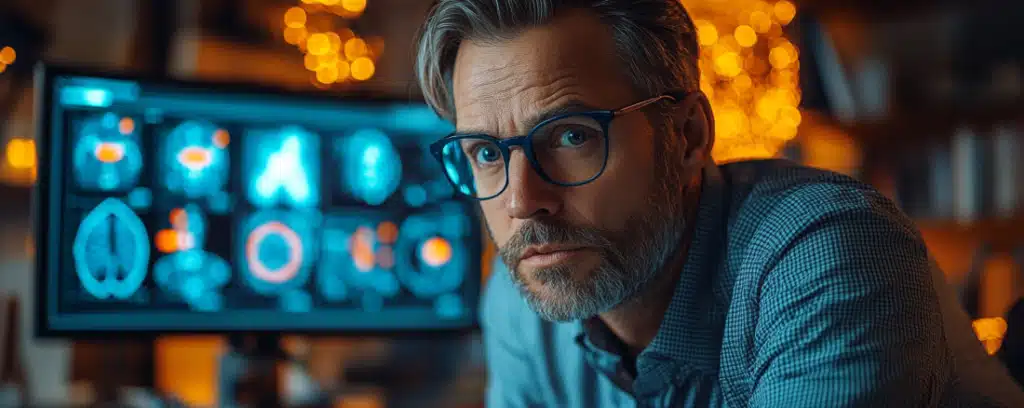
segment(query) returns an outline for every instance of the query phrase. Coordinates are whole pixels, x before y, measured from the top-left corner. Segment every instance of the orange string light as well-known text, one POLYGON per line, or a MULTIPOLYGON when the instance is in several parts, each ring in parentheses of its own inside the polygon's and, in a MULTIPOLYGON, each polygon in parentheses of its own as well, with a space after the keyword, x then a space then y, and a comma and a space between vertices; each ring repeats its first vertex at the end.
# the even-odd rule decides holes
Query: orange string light
POLYGON ((282 33, 285 41, 296 46, 304 54, 303 65, 312 75, 315 86, 326 88, 333 84, 354 81, 365 81, 371 79, 376 73, 376 63, 383 49, 383 40, 379 38, 363 38, 358 36, 348 27, 335 28, 335 18, 340 18, 345 21, 359 17, 365 10, 368 0, 301 0, 299 4, 286 10, 283 16, 284 28, 282 33))
POLYGON ((698 0, 685 3, 692 14, 700 47, 701 89, 708 95, 716 118, 716 141, 713 154, 718 161, 728 161, 746 158, 768 157, 776 155, 786 143, 795 137, 801 122, 799 76, 799 51, 783 34, 783 28, 791 22, 798 10, 790 0, 738 0, 727 2, 715 0, 698 0))

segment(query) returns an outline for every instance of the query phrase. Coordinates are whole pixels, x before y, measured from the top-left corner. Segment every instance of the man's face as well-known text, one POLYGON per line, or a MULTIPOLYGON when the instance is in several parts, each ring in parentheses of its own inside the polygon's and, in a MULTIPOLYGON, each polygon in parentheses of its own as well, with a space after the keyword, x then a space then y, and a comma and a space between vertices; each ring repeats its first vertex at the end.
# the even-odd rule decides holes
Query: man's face
MULTIPOLYGON (((480 203, 486 223, 502 257, 527 300, 542 317, 556 321, 583 319, 604 312, 635 296, 657 274, 669 256, 677 250, 683 228, 681 142, 658 121, 648 120, 656 116, 638 112, 616 118, 609 129, 607 166, 599 178, 583 186, 563 187, 547 183, 536 173, 521 150, 513 150, 508 163, 508 186, 501 195, 480 203)), ((480 132, 504 138, 528 134, 544 112, 567 106, 580 106, 579 110, 616 109, 654 95, 637 95, 625 76, 608 28, 587 11, 569 13, 544 26, 531 29, 508 40, 480 42, 467 41, 460 47, 452 76, 458 132, 480 132)))

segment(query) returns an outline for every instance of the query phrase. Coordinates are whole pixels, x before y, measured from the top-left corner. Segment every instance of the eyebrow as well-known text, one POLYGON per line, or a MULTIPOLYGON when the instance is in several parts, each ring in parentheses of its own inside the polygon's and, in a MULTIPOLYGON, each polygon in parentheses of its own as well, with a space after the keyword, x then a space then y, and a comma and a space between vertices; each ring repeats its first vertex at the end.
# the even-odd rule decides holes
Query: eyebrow
MULTIPOLYGON (((533 115, 526 122, 531 130, 544 121, 557 116, 573 113, 599 111, 603 110, 576 99, 572 99, 563 104, 545 110, 533 115)), ((458 131, 452 134, 455 135, 482 134, 491 135, 486 131, 482 131, 478 129, 469 129, 464 131, 458 131)), ((505 137, 501 137, 490 135, 500 139, 509 137, 522 136, 520 135, 514 135, 505 137)))

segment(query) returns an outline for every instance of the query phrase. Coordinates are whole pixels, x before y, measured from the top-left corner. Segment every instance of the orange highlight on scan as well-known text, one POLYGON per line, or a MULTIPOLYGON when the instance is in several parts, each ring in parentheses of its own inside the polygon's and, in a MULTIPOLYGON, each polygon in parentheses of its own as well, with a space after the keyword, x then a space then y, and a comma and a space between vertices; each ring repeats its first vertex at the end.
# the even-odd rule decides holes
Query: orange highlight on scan
POLYGON ((396 224, 390 221, 386 221, 380 223, 377 228, 377 234, 378 240, 382 243, 386 244, 390 244, 394 243, 397 239, 398 233, 398 228, 396 224))
POLYGON ((122 143, 105 142, 97 144, 94 150, 94 155, 99 162, 108 163, 116 163, 122 160, 124 156, 124 147, 122 143))
POLYGON ((227 147, 230 141, 230 135, 226 130, 222 129, 218 129, 213 136, 213 142, 215 146, 222 149, 227 147))
POLYGON ((119 132, 123 135, 130 135, 134 131, 135 127, 134 120, 128 117, 123 117, 119 122, 118 126, 119 132))
POLYGON ((374 249, 374 232, 370 229, 366 227, 359 227, 350 239, 350 251, 352 255, 354 264, 357 269, 362 272, 367 272, 371 271, 376 263, 374 249))
POLYGON ((451 245, 446 239, 439 237, 433 237, 424 242, 421 247, 420 252, 421 259, 428 265, 435 267, 439 267, 445 265, 451 260, 452 254, 452 249, 451 245))
POLYGON ((178 242, 177 231, 170 229, 165 229, 157 232, 155 239, 156 246, 159 251, 163 253, 171 253, 178 250, 178 242))

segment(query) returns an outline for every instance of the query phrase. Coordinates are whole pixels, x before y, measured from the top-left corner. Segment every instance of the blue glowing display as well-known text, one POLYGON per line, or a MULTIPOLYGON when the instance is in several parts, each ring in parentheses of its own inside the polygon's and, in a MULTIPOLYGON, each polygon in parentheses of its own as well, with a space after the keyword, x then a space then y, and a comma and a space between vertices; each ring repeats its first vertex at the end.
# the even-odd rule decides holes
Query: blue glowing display
MULTIPOLYGON (((324 99, 186 84, 75 74, 67 70, 41 70, 42 133, 53 141, 40 151, 40 163, 53 171, 40 172, 41 209, 39 258, 42 296, 39 313, 45 333, 240 332, 447 330, 470 328, 475 318, 478 304, 481 229, 472 204, 458 197, 428 147, 434 140, 455 130, 423 103, 401 100, 324 99)), ((462 183, 472 188, 472 174, 460 173, 462 183)))
POLYGON ((459 295, 452 293, 448 293, 439 296, 434 302, 435 312, 439 317, 449 319, 456 319, 463 316, 466 308, 462 299, 459 295))
POLYGON ((313 300, 309 293, 298 289, 294 289, 282 293, 279 299, 281 309, 287 312, 300 313, 309 312, 313 306, 313 300))
POLYGON ((196 311, 219 311, 223 305, 223 298, 219 290, 229 281, 231 274, 230 267, 226 261, 213 253, 195 249, 168 254, 157 261, 154 267, 154 277, 157 283, 166 291, 177 295, 196 311))
POLYGON ((420 298, 431 298, 457 289, 463 281, 469 264, 469 258, 465 251, 464 239, 468 236, 470 223, 465 214, 436 212, 412 215, 402 222, 395 250, 397 254, 408 254, 412 256, 396 256, 395 269, 399 282, 420 298))
POLYGON ((227 148, 230 138, 226 130, 217 127, 210 122, 190 120, 177 125, 164 139, 160 154, 162 182, 169 191, 180 194, 192 199, 215 194, 223 189, 228 178, 229 160, 227 148))
POLYGON ((76 130, 77 136, 72 158, 74 178, 81 189, 93 191, 111 191, 128 189, 137 183, 142 164, 142 156, 138 143, 133 119, 126 117, 122 118, 112 113, 107 114, 87 120, 76 130))
POLYGON ((154 279, 158 285, 166 291, 177 295, 193 309, 199 311, 217 311, 223 307, 223 299, 218 290, 230 280, 231 272, 229 264, 219 256, 204 250, 207 233, 206 219, 198 206, 191 204, 186 206, 180 216, 172 221, 174 224, 175 236, 179 238, 177 251, 158 259, 154 266, 154 279))
POLYGON ((153 204, 152 192, 148 188, 138 187, 129 192, 126 199, 130 207, 138 210, 147 209, 153 204))
POLYGON ((280 211, 269 210, 251 215, 244 224, 238 243, 238 262, 241 267, 244 280, 255 292, 267 295, 278 295, 301 287, 309 280, 311 266, 315 263, 317 256, 315 249, 312 223, 307 215, 280 211))
POLYGON ((284 204, 300 208, 315 207, 319 202, 319 140, 317 135, 295 126, 288 126, 277 130, 251 131, 245 143, 247 196, 253 205, 263 208, 284 204))
POLYGON ((340 157, 341 171, 344 188, 357 198, 370 205, 378 205, 384 202, 393 194, 400 184, 402 175, 402 163, 398 152, 387 135, 378 129, 361 129, 344 138, 339 140, 336 146, 337 153, 340 157))
POLYGON ((69 106, 95 108, 107 108, 118 102, 132 102, 137 101, 140 93, 139 85, 134 81, 129 81, 95 77, 66 77, 58 80, 63 84, 58 95, 58 99, 62 105, 69 106))
POLYGON ((392 298, 400 292, 400 285, 393 272, 396 254, 393 248, 399 232, 393 222, 387 220, 386 214, 366 211, 353 210, 345 214, 328 217, 324 226, 323 249, 318 278, 318 287, 324 297, 332 301, 341 301, 356 293, 374 292, 385 298, 392 298))
POLYGON ((98 107, 108 107, 113 103, 114 97, 113 92, 107 89, 92 87, 80 87, 68 87, 64 88, 61 94, 61 102, 66 105, 75 106, 98 107))
POLYGON ((378 312, 382 310, 384 306, 384 300, 381 296, 376 293, 372 292, 364 292, 361 298, 361 305, 364 311, 369 312, 378 312))
POLYGON ((421 207, 427 202, 427 191, 420 185, 411 185, 413 186, 406 187, 403 192, 403 197, 408 205, 412 207, 421 207))
POLYGON ((87 214, 80 224, 72 246, 75 269, 83 288, 90 294, 99 299, 115 298, 120 299, 130 298, 139 288, 146 276, 149 259, 149 242, 145 226, 135 213, 123 202, 114 198, 109 198, 103 201, 87 214))

